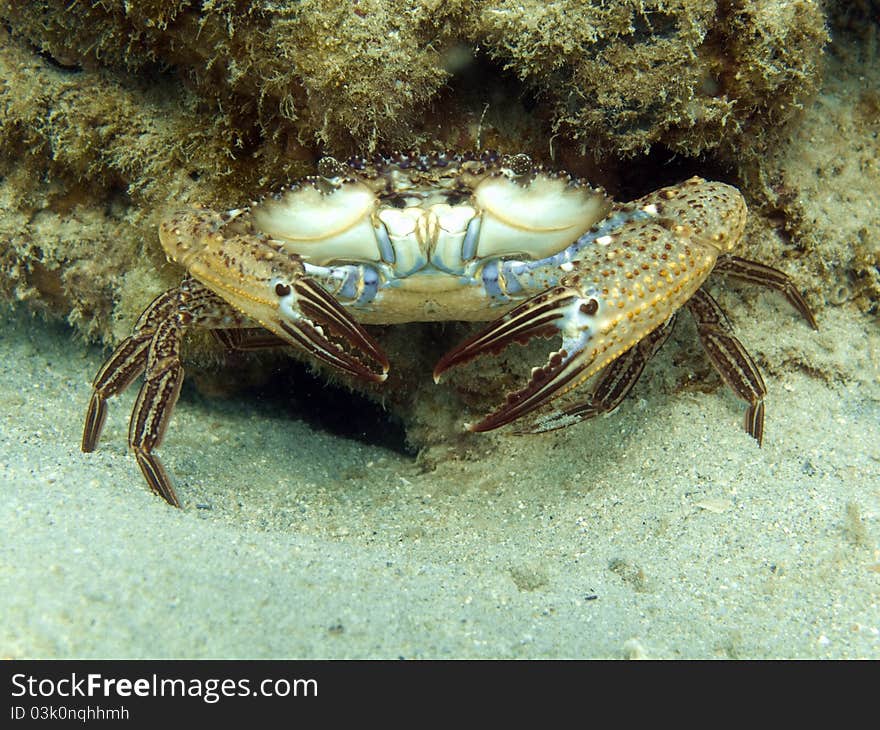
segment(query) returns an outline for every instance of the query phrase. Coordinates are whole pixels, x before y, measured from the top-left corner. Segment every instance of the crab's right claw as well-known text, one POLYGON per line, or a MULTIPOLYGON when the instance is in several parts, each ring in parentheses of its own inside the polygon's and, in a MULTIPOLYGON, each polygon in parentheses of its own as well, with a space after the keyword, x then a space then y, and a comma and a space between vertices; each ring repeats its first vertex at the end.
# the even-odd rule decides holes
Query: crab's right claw
POLYGON ((549 337, 562 333, 562 348, 552 353, 546 365, 532 369, 531 381, 523 388, 508 395, 503 405, 478 423, 469 426, 469 430, 478 432, 494 430, 534 411, 554 398, 579 384, 592 374, 590 368, 595 359, 594 349, 586 347, 597 334, 596 318, 600 306, 596 299, 585 297, 575 288, 567 286, 556 286, 533 297, 493 322, 488 327, 449 352, 439 361, 434 371, 435 382, 449 368, 469 361, 485 353, 496 354, 513 342, 524 344, 536 336, 549 337))
POLYGON ((322 286, 307 278, 293 280, 290 285, 280 284, 275 288, 280 300, 277 313, 266 325, 284 340, 299 347, 330 366, 364 380, 382 383, 387 377, 389 366, 387 357, 378 344, 356 320, 322 286))

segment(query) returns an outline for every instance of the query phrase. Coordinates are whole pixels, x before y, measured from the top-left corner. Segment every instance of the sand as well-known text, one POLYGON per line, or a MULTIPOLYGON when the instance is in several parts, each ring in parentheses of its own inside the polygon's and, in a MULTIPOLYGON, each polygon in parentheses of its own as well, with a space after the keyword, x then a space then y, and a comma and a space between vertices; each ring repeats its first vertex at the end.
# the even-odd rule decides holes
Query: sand
POLYGON ((483 456, 466 462, 449 456, 428 472, 412 458, 313 429, 268 402, 206 398, 187 387, 160 453, 175 477, 184 509, 174 510, 149 492, 125 443, 134 390, 113 401, 101 448, 91 455, 78 449, 91 378, 107 353, 76 340, 67 327, 36 320, 23 311, 3 312, 0 327, 2 430, 0 434, 0 657, 352 657, 825 658, 880 657, 880 380, 880 336, 875 321, 843 309, 827 309, 815 334, 776 296, 743 287, 721 297, 741 337, 758 359, 769 388, 765 442, 760 449, 741 427, 742 405, 703 369, 689 377, 700 352, 675 362, 693 343, 693 326, 681 326, 623 406, 611 416, 544 437, 483 436, 483 456))

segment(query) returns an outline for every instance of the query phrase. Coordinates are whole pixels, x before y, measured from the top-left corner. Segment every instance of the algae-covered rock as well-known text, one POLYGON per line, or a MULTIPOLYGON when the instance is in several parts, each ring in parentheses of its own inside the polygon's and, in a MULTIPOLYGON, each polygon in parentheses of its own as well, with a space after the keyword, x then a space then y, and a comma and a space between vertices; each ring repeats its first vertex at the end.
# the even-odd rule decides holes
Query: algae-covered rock
POLYGON ((506 1, 481 8, 480 23, 488 53, 534 88, 549 109, 549 121, 554 131, 579 142, 580 152, 630 156, 646 152, 658 142, 681 154, 694 155, 713 150, 728 160, 745 146, 751 148, 765 144, 767 135, 784 124, 813 96, 819 84, 821 49, 827 37, 820 7, 809 0, 799 2, 690 0, 674 2, 581 3, 575 0, 554 3, 506 1))

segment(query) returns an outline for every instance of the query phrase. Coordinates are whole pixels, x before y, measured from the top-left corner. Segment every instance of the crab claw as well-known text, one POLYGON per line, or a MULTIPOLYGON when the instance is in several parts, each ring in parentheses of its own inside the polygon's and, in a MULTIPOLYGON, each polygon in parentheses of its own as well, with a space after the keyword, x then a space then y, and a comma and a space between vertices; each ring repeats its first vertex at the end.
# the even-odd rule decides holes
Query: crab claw
POLYGON ((314 281, 304 278, 295 280, 290 284, 279 282, 275 285, 275 291, 279 299, 277 314, 263 324, 282 338, 332 367, 371 382, 384 382, 390 366, 387 357, 378 344, 354 318, 324 289, 314 281))
POLYGON ((502 406, 479 422, 469 426, 469 430, 480 432, 492 430, 507 424, 535 410, 553 398, 578 385, 595 372, 597 348, 586 349, 599 332, 600 305, 598 300, 584 295, 576 288, 562 285, 547 290, 516 307, 492 323, 488 327, 449 352, 439 361, 434 370, 435 382, 447 369, 471 360, 486 353, 496 354, 513 342, 524 344, 536 336, 549 337, 562 333, 562 348, 552 353, 544 367, 533 368, 531 379, 524 388, 508 395, 502 406))
POLYGON ((286 254, 263 236, 248 232, 237 232, 232 229, 241 210, 220 214, 200 209, 179 214, 160 224, 159 237, 169 259, 182 265, 193 278, 224 300, 249 320, 253 320, 289 344, 296 346, 331 366, 359 378, 380 383, 386 379, 389 365, 386 355, 360 324, 319 284, 305 275, 305 268, 299 256, 286 254))

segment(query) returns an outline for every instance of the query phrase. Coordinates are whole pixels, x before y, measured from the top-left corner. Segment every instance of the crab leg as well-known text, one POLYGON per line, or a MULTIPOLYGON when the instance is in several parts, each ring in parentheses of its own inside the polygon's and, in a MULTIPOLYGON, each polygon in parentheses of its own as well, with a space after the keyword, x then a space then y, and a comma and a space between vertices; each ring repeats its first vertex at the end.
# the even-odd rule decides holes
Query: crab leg
POLYGON ((145 370, 149 347, 158 323, 173 316, 178 306, 178 289, 172 289, 162 294, 154 300, 139 318, 131 335, 123 340, 97 373, 92 384, 93 390, 86 417, 82 441, 82 452, 92 453, 96 448, 105 423, 107 412, 106 400, 124 391, 145 370))
POLYGON ((774 268, 749 260, 728 254, 719 257, 712 273, 720 273, 728 276, 774 289, 782 293, 788 301, 804 318, 814 330, 818 330, 818 326, 812 313, 806 302, 798 291, 793 281, 784 273, 774 268))
POLYGON ((627 396, 641 376, 646 365, 667 340, 673 329, 676 318, 673 314, 666 323, 652 332, 605 368, 601 373, 598 381, 587 400, 564 409, 536 418, 529 424, 516 432, 520 434, 542 433, 564 428, 615 410, 627 396))
POLYGON ((749 404, 745 418, 745 429, 761 445, 763 436, 764 418, 763 399, 767 392, 764 382, 755 362, 732 332, 723 312, 715 300, 703 289, 699 289, 686 304, 696 323, 700 340, 716 370, 737 396, 749 404))
POLYGON ((144 383, 140 389, 132 414, 129 431, 129 444, 140 468, 152 491, 162 497, 173 506, 180 506, 169 476, 157 455, 151 451, 160 446, 178 398, 184 374, 179 355, 181 341, 186 327, 181 316, 167 318, 158 325, 150 344, 144 383))
MULTIPOLYGON (((150 488, 173 506, 180 506, 169 475, 155 451, 161 444, 179 395, 184 373, 180 358, 181 340, 189 327, 197 326, 219 331, 221 341, 236 343, 236 338, 229 333, 239 329, 253 331, 252 320, 198 281, 187 278, 179 287, 158 296, 137 322, 134 333, 120 344, 96 376, 83 434, 82 450, 90 453, 96 448, 106 417, 106 400, 122 392, 144 371, 145 377, 133 409, 129 432, 129 445, 150 488)), ((373 381, 384 380, 388 362, 376 343, 319 285, 301 278, 279 289, 276 294, 280 301, 273 331, 282 342, 307 350, 325 362, 349 373, 373 381), (356 353, 371 357, 368 365, 343 347, 343 343, 356 353), (290 301, 296 291, 296 301, 290 301)), ((256 346, 269 345, 268 332, 266 337, 255 341, 256 346)), ((238 340, 248 344, 246 337, 238 340)))
POLYGON ((122 392, 145 370, 146 374, 133 410, 129 432, 129 444, 151 489, 174 506, 180 506, 169 477, 160 460, 150 451, 160 445, 178 397, 184 372, 179 360, 180 341, 187 327, 193 323, 209 326, 220 323, 242 323, 245 319, 214 294, 192 280, 186 280, 180 287, 166 291, 155 299, 140 317, 131 336, 123 340, 96 376, 83 432, 82 451, 89 453, 96 449, 106 419, 108 399, 122 392))

